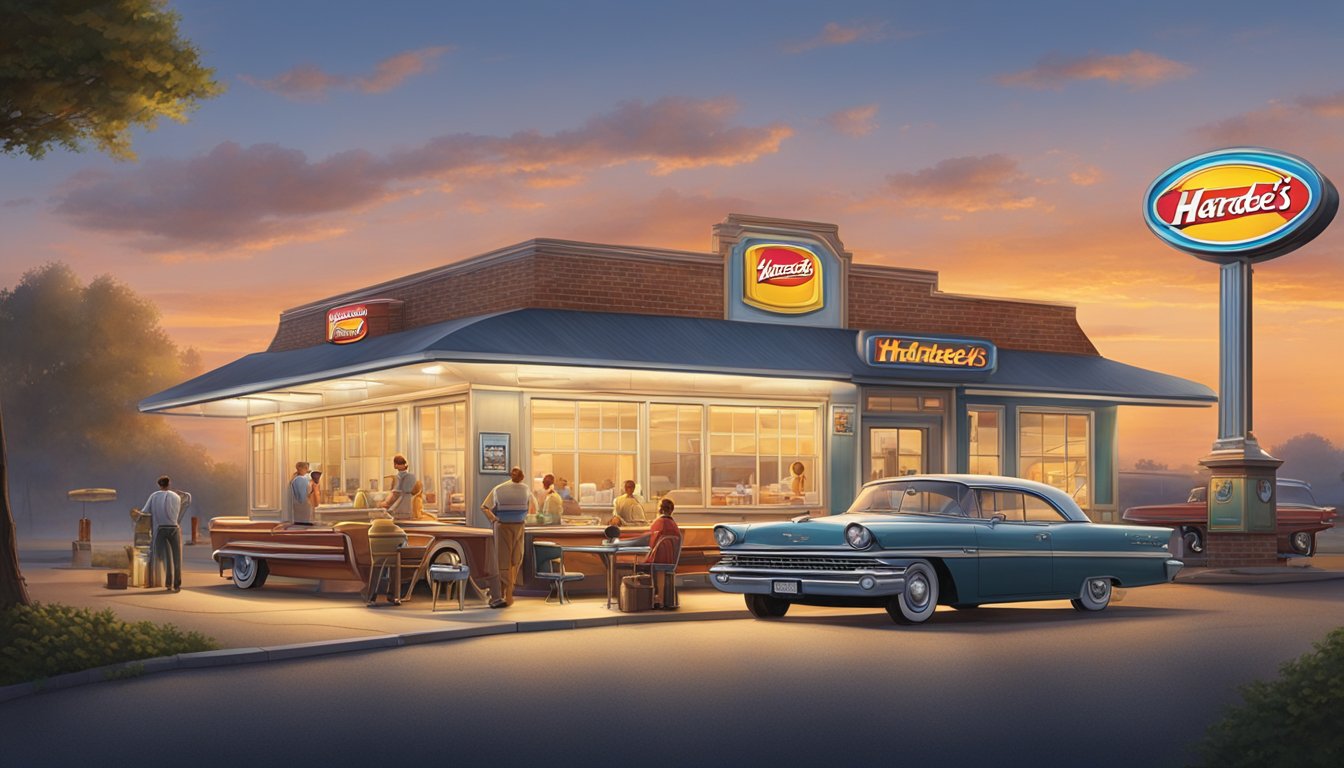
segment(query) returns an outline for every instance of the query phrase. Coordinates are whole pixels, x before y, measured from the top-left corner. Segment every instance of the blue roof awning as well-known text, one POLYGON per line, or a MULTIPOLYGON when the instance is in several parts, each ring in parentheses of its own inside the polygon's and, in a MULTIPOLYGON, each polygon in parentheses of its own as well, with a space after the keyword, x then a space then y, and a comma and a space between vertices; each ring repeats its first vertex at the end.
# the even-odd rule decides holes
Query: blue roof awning
POLYGON ((432 361, 512 363, 693 372, 837 380, 868 384, 911 382, 964 387, 978 393, 1051 394, 1139 404, 1204 405, 1218 401, 1214 392, 1205 385, 1094 356, 999 350, 997 369, 992 372, 893 369, 870 366, 859 357, 857 330, 693 318, 538 309, 519 310, 448 321, 343 345, 324 344, 300 349, 252 354, 142 400, 140 411, 160 411, 432 361))

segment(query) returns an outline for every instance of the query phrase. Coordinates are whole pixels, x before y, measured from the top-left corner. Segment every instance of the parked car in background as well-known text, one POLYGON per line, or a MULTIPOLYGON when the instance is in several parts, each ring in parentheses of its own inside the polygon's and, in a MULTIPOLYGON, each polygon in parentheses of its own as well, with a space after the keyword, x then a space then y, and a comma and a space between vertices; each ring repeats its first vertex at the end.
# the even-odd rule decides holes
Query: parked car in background
POLYGON ((1170 529, 1093 524, 1067 493, 1043 484, 1017 478, 968 475, 914 475, 866 483, 846 514, 815 518, 803 516, 787 522, 721 525, 714 528, 722 559, 710 569, 711 583, 721 591, 744 594, 748 610, 759 619, 783 617, 792 604, 884 607, 897 623, 919 623, 930 619, 939 603, 963 610, 990 603, 1067 599, 1080 611, 1100 611, 1108 606, 1113 588, 1159 584, 1172 580, 1183 564, 1171 555, 1176 539, 1170 529))
MULTIPOLYGON (((1278 553, 1288 556, 1313 556, 1316 550, 1316 533, 1332 526, 1337 513, 1335 508, 1317 504, 1308 483, 1299 480, 1276 478, 1276 509, 1278 532, 1278 553)), ((1180 532, 1186 552, 1198 555, 1204 553, 1208 519, 1206 485, 1192 488, 1186 502, 1175 504, 1139 506, 1126 509, 1121 518, 1125 521, 1137 525, 1149 525, 1175 528, 1180 532)))

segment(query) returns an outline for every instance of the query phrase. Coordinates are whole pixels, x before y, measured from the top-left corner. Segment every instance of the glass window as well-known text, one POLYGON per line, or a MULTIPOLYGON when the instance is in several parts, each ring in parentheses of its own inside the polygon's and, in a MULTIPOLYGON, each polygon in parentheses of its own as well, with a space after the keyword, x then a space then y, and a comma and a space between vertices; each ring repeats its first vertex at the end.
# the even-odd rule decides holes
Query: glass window
POLYGON ((710 505, 798 505, 818 503, 818 434, 819 420, 815 408, 766 408, 743 406, 709 406, 709 435, 710 505))
MULTIPOLYGON (((629 402, 592 402, 533 400, 531 406, 533 487, 539 490, 541 478, 547 473, 568 479, 570 487, 581 505, 610 507, 626 480, 639 481, 637 470, 639 427, 638 403, 629 402)), ((637 487, 636 495, 642 495, 644 489, 637 487)))
POLYGON ((275 427, 272 423, 252 427, 251 463, 252 471, 252 507, 259 509, 278 509, 278 486, 276 477, 275 454, 275 427))
POLYGON ((396 415, 393 411, 339 417, 319 418, 288 422, 283 425, 285 478, 290 477, 297 461, 308 461, 311 469, 324 472, 320 483, 321 504, 350 503, 359 489, 381 493, 390 490, 390 479, 395 473, 391 466, 392 456, 398 453, 396 415))
POLYGON ((702 439, 704 407, 699 405, 655 404, 649 406, 649 499, 655 505, 665 496, 672 499, 677 505, 702 506, 704 502, 702 483, 702 439))
POLYGON ((465 501, 466 443, 466 416, 465 403, 457 402, 418 409, 418 427, 422 465, 417 475, 422 483, 424 508, 428 512, 438 515, 465 515, 465 501))
POLYGON ((1019 413, 1019 464, 1022 477, 1048 484, 1069 493, 1083 509, 1090 507, 1090 418, 1088 414, 1076 413, 1055 413, 1023 411, 1019 413))
POLYGON ((969 408, 968 413, 969 418, 968 461, 968 471, 973 474, 999 475, 1002 470, 1001 458, 1002 446, 1000 436, 1001 410, 997 408, 969 408))
POLYGON ((906 481, 870 485, 864 488, 849 509, 849 513, 872 512, 923 515, 944 515, 966 517, 975 506, 975 500, 967 488, 958 484, 938 481, 906 481))

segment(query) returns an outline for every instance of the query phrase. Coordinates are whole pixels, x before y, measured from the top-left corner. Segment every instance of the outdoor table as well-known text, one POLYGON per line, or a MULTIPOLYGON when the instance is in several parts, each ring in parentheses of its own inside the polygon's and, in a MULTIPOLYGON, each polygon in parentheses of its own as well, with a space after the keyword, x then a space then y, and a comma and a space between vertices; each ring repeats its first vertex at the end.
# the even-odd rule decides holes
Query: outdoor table
POLYGON ((651 549, 647 546, 625 546, 614 544, 605 544, 601 545, 586 545, 562 546, 562 552, 574 552, 596 554, 600 556, 606 571, 607 602, 606 606, 609 610, 615 600, 617 564, 619 558, 626 555, 647 555, 651 549))

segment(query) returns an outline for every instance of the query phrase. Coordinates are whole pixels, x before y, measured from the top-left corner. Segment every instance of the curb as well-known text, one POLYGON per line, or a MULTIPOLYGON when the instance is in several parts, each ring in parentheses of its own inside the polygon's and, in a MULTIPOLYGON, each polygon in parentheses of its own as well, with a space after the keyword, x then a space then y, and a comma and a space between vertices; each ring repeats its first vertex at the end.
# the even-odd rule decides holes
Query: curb
POLYGON ((554 619, 486 624, 462 628, 431 630, 339 640, 330 640, 275 646, 233 648, 124 662, 58 675, 48 678, 0 687, 0 703, 41 693, 183 669, 201 669, 307 658, 344 653, 367 651, 516 633, 554 631, 612 626, 684 621, 745 619, 750 616, 740 609, 684 613, 651 611, 650 615, 632 614, 565 620, 554 619))
POLYGON ((1173 580, 1178 583, 1195 584, 1227 584, 1250 585, 1311 582, 1338 579, 1344 579, 1344 571, 1324 570, 1309 567, 1259 567, 1216 569, 1201 569, 1196 572, 1181 571, 1173 580))

